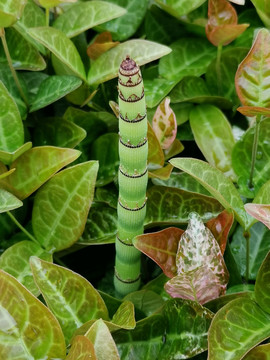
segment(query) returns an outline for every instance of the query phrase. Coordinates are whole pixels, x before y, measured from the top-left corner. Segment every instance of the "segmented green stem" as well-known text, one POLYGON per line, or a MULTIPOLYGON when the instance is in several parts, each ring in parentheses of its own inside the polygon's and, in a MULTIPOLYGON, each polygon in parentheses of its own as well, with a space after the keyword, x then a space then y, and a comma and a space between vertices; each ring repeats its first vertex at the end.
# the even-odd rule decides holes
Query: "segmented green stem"
POLYGON ((143 233, 143 227, 146 210, 146 190, 148 178, 147 167, 148 144, 147 139, 147 123, 146 108, 143 83, 140 70, 134 61, 127 56, 120 66, 118 83, 119 99, 119 153, 120 163, 118 176, 119 182, 118 217, 118 231, 116 239, 116 250, 115 273, 114 281, 116 292, 122 296, 138 289, 140 285, 140 252, 133 246, 132 241, 134 237, 143 233))

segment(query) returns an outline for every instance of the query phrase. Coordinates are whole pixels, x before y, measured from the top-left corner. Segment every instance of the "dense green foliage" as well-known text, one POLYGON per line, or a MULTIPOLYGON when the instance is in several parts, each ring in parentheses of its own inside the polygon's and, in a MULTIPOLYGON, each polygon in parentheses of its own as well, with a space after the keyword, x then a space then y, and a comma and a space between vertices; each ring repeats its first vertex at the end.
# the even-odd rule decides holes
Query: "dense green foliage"
POLYGON ((38 360, 42 359, 93 360, 165 360, 182 359, 237 360, 270 359, 270 279, 270 165, 269 129, 270 103, 270 20, 269 3, 265 0, 239 1, 215 0, 110 0, 105 1, 61 0, 0 0, 0 360, 38 360), (118 107, 117 75, 120 65, 128 54, 140 66, 145 85, 123 94, 120 82, 118 107), (114 290, 115 239, 117 234, 135 252, 136 274, 129 275, 131 260, 118 252, 116 258, 116 272, 122 280, 136 280, 141 273, 141 284, 138 291, 114 290), (145 213, 136 224, 121 211, 142 207, 145 213), (144 112, 147 105, 147 118, 136 131, 126 126, 144 112), (120 99, 143 99, 142 109, 126 107, 120 99), (128 183, 126 175, 143 180, 143 184, 128 183), (148 152, 140 145, 148 143, 148 152))

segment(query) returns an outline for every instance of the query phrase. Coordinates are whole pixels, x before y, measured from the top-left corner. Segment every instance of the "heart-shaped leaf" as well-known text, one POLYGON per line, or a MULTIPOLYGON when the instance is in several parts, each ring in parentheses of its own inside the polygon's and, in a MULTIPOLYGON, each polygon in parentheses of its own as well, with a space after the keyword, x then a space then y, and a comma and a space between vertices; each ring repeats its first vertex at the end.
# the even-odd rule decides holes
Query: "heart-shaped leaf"
POLYGON ((94 0, 81 3, 80 2, 76 3, 72 6, 65 12, 57 18, 53 25, 53 27, 58 29, 65 33, 67 37, 71 38, 93 27, 123 15, 126 13, 125 9, 121 7, 111 3, 104 1, 96 1, 94 0))
POLYGON ((31 257, 30 262, 34 278, 48 306, 56 316, 62 328, 67 343, 69 343, 74 331, 90 319, 96 319, 101 318, 108 319, 108 312, 103 300, 99 294, 94 288, 86 279, 70 270, 34 257, 31 257))
POLYGON ((30 113, 31 112, 38 110, 47 106, 68 94, 78 88, 82 83, 80 79, 74 76, 66 75, 60 76, 56 75, 52 75, 45 79, 41 84, 39 88, 38 92, 31 105, 30 113))
POLYGON ((265 345, 261 345, 254 348, 242 359, 245 360, 260 360, 258 359, 265 360, 269 360, 270 358, 270 344, 263 344, 265 345))
POLYGON ((235 76, 235 84, 238 96, 242 104, 246 106, 257 106, 266 108, 270 108, 270 94, 269 78, 270 58, 270 35, 269 31, 265 29, 261 29, 258 33, 251 49, 248 54, 239 66, 235 76))
POLYGON ((270 299, 270 286, 269 281, 270 269, 269 271, 270 265, 270 252, 268 252, 268 253, 260 267, 257 277, 255 285, 255 297, 257 302, 263 310, 267 312, 269 315, 270 311, 269 301, 270 299))
POLYGON ((34 233, 39 242, 49 251, 57 251, 62 250, 70 246, 77 241, 83 232, 90 207, 92 202, 98 168, 98 163, 94 161, 89 161, 66 169, 58 173, 39 190, 35 197, 32 216, 32 224, 34 233))
POLYGON ((68 355, 65 360, 97 360, 95 353, 94 347, 90 340, 88 340, 85 336, 79 335, 77 336, 76 336, 72 342, 72 345, 68 354, 68 355))
POLYGON ((159 224, 167 224, 167 225, 188 223, 189 212, 197 212, 202 217, 204 221, 208 221, 209 219, 218 215, 223 209, 223 208, 218 201, 210 197, 203 195, 188 192, 175 188, 160 186, 153 186, 148 190, 147 195, 148 198, 147 203, 147 211, 145 221, 145 226, 147 227, 159 224))
POLYGON ((253 347, 270 336, 270 315, 261 309, 252 299, 240 298, 230 302, 219 310, 212 321, 209 331, 209 359, 214 360, 240 360, 253 347))
POLYGON ((170 98, 165 98, 158 107, 154 115, 152 122, 153 129, 161 145, 162 149, 168 149, 172 144, 176 138, 177 128, 176 118, 174 113, 170 106, 170 98))
POLYGON ((11 246, 1 255, 0 260, 0 268, 12 275, 23 285, 35 296, 39 296, 40 292, 35 283, 33 277, 29 262, 29 258, 34 255, 50 262, 52 261, 52 255, 43 249, 37 244, 33 242, 25 240, 11 246))
POLYGON ((3 83, 0 80, 0 101, 1 105, 0 118, 0 125, 1 129, 0 138, 0 150, 8 152, 12 152, 22 145, 24 141, 24 133, 23 126, 19 112, 16 104, 13 98, 9 93, 3 83))
POLYGON ((116 345, 108 328, 101 318, 94 323, 85 335, 91 342, 94 346, 96 356, 98 360, 106 360, 110 359, 113 360, 120 360, 119 354, 116 345))
POLYGON ((233 145, 234 147, 235 142, 231 126, 227 119, 220 109, 212 105, 204 104, 193 108, 190 113, 190 124, 196 143, 209 163, 223 172, 226 176, 235 177, 232 168, 231 160, 233 145))
POLYGON ((81 59, 79 54, 75 46, 71 40, 63 33, 59 30, 51 27, 36 27, 28 30, 29 35, 45 46, 47 48, 65 65, 69 68, 72 72, 83 80, 85 80, 85 73, 84 66, 81 59))
POLYGON ((270 145, 267 139, 269 138, 270 134, 270 117, 261 122, 260 126, 260 130, 258 142, 258 146, 253 178, 254 190, 251 190, 248 185, 250 176, 250 171, 252 159, 252 150, 255 130, 254 126, 248 129, 238 142, 235 145, 232 154, 232 161, 233 169, 237 176, 239 177, 238 182, 241 191, 250 195, 250 197, 254 197, 254 196, 264 183, 269 180, 270 174, 270 170, 268 166, 270 155, 270 145))
POLYGON ((208 41, 204 39, 188 38, 183 38, 170 45, 172 52, 168 55, 160 60, 159 67, 159 71, 160 75, 169 80, 179 81, 186 76, 200 76, 205 73, 208 66, 211 62, 215 56, 216 50, 214 46, 210 45, 208 41))
POLYGON ((105 53, 100 56, 92 65, 88 74, 88 80, 89 84, 99 84, 106 81, 111 79, 117 77, 118 73, 119 65, 127 53, 135 60, 138 65, 142 65, 155 60, 169 53, 171 50, 169 47, 156 43, 147 40, 137 39, 132 39, 134 40, 129 40, 111 49, 105 53))
POLYGON ((48 146, 34 148, 27 151, 11 164, 10 169, 14 168, 17 170, 7 178, 8 183, 7 184, 13 187, 17 195, 20 199, 24 199, 36 190, 55 173, 68 164, 77 159, 80 154, 79 150, 60 148, 48 146))
POLYGON ((189 158, 176 158, 169 161, 174 166, 186 172, 192 176, 206 188, 224 207, 226 209, 233 209, 236 218, 243 227, 247 225, 249 220, 245 210, 244 205, 240 196, 233 184, 224 174, 207 163, 200 160, 189 158))
POLYGON ((12 276, 0 270, 0 307, 1 321, 0 344, 0 358, 8 360, 14 360, 14 356, 24 360, 29 359, 59 358, 63 360, 66 354, 66 349, 64 337, 58 322, 46 306, 36 298, 12 276))
POLYGON ((0 213, 10 211, 19 207, 23 206, 23 203, 12 194, 7 191, 3 189, 0 189, 0 213))
POLYGON ((171 227, 158 232, 141 235, 136 237, 133 241, 134 246, 148 256, 153 260, 160 266, 163 271, 165 275, 171 278, 177 274, 176 260, 176 256, 178 245, 180 238, 184 231, 178 228, 171 227))
POLYGON ((176 17, 176 18, 180 18, 181 16, 185 15, 201 6, 206 0, 193 0, 192 2, 188 1, 176 0, 155 0, 155 1, 163 10, 176 17))
POLYGON ((12 0, 8 1, 1 1, 0 6, 0 28, 8 27, 13 25, 18 19, 20 17, 26 2, 25 0, 12 0))

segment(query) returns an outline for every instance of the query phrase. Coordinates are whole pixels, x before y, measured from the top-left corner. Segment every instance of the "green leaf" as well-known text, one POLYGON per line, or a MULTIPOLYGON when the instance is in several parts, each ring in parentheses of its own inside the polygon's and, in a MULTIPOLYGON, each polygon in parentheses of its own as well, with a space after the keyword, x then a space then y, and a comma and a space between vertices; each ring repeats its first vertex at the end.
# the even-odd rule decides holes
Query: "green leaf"
POLYGON ((34 148, 27 151, 11 164, 10 169, 14 168, 17 170, 8 177, 8 185, 12 186, 20 199, 24 199, 36 190, 54 174, 62 168, 78 158, 81 153, 77 150, 47 146, 34 148))
POLYGON ((143 65, 149 62, 156 60, 165 55, 169 53, 172 50, 166 46, 146 40, 138 39, 132 39, 134 40, 129 40, 117 46, 102 54, 92 65, 89 72, 88 76, 88 80, 89 84, 98 84, 104 82, 113 78, 117 77, 118 73, 119 65, 127 53, 135 60, 138 65, 143 65))
POLYGON ((68 355, 65 360, 97 360, 95 353, 94 347, 90 340, 88 340, 85 336, 79 335, 77 336, 76 336, 72 342, 72 345, 68 354, 68 355))
POLYGON ((232 108, 232 103, 227 99, 220 96, 212 95, 206 85, 205 81, 201 78, 193 76, 187 76, 176 85, 170 94, 171 101, 174 103, 190 102, 199 104, 204 103, 208 103, 213 104, 221 108, 228 109, 232 108))
POLYGON ((37 244, 33 242, 25 240, 18 243, 10 247, 1 255, 0 260, 0 268, 12 275, 23 285, 35 296, 39 296, 40 292, 35 283, 33 277, 29 262, 29 258, 34 255, 50 262, 52 261, 52 255, 43 249, 37 244))
POLYGON ((62 118, 46 118, 46 122, 39 123, 39 126, 35 128, 34 135, 34 139, 37 143, 42 145, 44 144, 56 146, 61 147, 73 148, 77 146, 86 136, 86 131, 82 128, 73 123, 62 118))
POLYGON ((239 177, 238 182, 240 189, 244 194, 248 193, 249 197, 254 196, 264 183, 269 180, 270 174, 270 170, 268 167, 270 155, 270 144, 268 141, 270 134, 270 117, 261 122, 260 129, 258 144, 258 148, 254 170, 253 180, 254 186, 254 190, 251 190, 248 186, 250 176, 250 172, 252 159, 252 151, 255 128, 254 126, 248 129, 243 136, 235 145, 232 154, 232 161, 233 169, 238 177, 239 177))
POLYGON ((90 211, 86 222, 84 231, 82 235, 78 241, 79 244, 86 245, 90 245, 105 244, 114 243, 117 231, 117 211, 113 208, 104 203, 97 203, 92 206, 90 211))
POLYGON ((0 282, 1 286, 0 297, 0 315, 1 319, 0 334, 0 358, 7 360, 14 360, 14 356, 21 360, 55 358, 64 359, 66 352, 64 337, 58 322, 46 306, 43 304, 19 283, 15 278, 1 270, 0 273, 0 282))
POLYGON ((240 298, 230 302, 219 310, 213 320, 209 332, 209 360, 239 360, 253 347, 270 336, 270 315, 265 312, 253 301, 250 299, 240 298))
POLYGON ((0 213, 1 213, 13 210, 19 207, 23 206, 23 203, 12 194, 5 190, 0 188, 0 213))
POLYGON ((148 169, 150 170, 158 168, 158 169, 164 166, 165 158, 164 159, 164 154, 159 141, 151 125, 148 120, 147 140, 148 138, 148 156, 147 160, 148 164, 148 169))
POLYGON ((49 251, 58 251, 69 247, 79 239, 84 229, 88 213, 92 202, 98 168, 98 163, 94 161, 89 161, 66 169, 57 174, 40 189, 35 197, 32 216, 32 224, 34 233, 38 241, 49 251))
POLYGON ((146 101, 147 107, 152 108, 158 105, 167 94, 172 90, 176 83, 175 81, 168 81, 167 79, 161 78, 156 78, 156 77, 152 79, 144 79, 144 86, 146 101))
POLYGON ((101 318, 94 323, 85 335, 91 342, 94 346, 95 352, 98 360, 120 360, 120 358, 117 350, 116 345, 108 328, 101 318))
POLYGON ((256 106, 270 108, 270 103, 269 96, 270 92, 270 88, 268 80, 269 78, 269 70, 270 48, 269 44, 270 40, 270 36, 269 31, 265 29, 261 29, 258 33, 251 49, 248 54, 239 66, 235 76, 235 82, 236 90, 242 105, 249 106, 256 106))
POLYGON ((97 186, 103 186, 108 184, 113 181, 116 176, 118 171, 119 161, 118 148, 119 136, 114 133, 108 133, 99 137, 97 140, 93 142, 92 147, 90 158, 99 161, 99 171, 97 181, 97 186))
MULTIPOLYGON (((18 70, 23 70, 38 71, 42 70, 46 68, 46 63, 35 47, 28 42, 22 35, 13 28, 8 28, 10 29, 6 29, 6 39, 12 61, 14 68, 18 70)), ((0 62, 6 62, 6 58, 4 50, 1 44, 0 47, 0 62)))
POLYGON ((59 30, 51 27, 37 27, 37 28, 28 29, 28 33, 35 39, 42 44, 47 48, 65 65, 77 76, 84 80, 85 80, 85 73, 84 66, 81 59, 79 54, 75 46, 71 40, 67 38, 67 36, 59 30))
POLYGON ((147 211, 145 221, 145 226, 147 227, 159 224, 180 224, 188 222, 188 216, 190 212, 196 212, 206 221, 213 217, 217 216, 223 209, 223 208, 217 200, 210 197, 198 194, 187 192, 179 189, 161 186, 153 186, 148 190, 147 195, 148 198, 147 203, 147 211))
POLYGON ((137 310, 139 310, 145 314, 145 316, 149 316, 156 312, 157 311, 163 306, 165 301, 162 298, 162 297, 153 291, 143 289, 145 290, 136 291, 126 295, 124 299, 132 302, 137 310))
POLYGON ((23 11, 24 6, 26 2, 27 1, 17 0, 11 0, 7 1, 1 1, 0 4, 0 28, 8 27, 13 25, 18 19, 23 11))
POLYGON ((30 262, 34 278, 48 306, 55 315, 61 326, 67 343, 69 343, 74 331, 90 319, 96 319, 101 318, 108 319, 108 312, 104 302, 99 294, 94 288, 86 279, 70 270, 34 257, 31 257, 30 262))
POLYGON ((126 9, 126 13, 120 15, 123 15, 117 19, 113 20, 99 26, 98 29, 100 31, 108 31, 112 34, 113 40, 117 40, 121 41, 126 40, 132 36, 136 31, 143 20, 145 14, 147 9, 148 4, 148 0, 140 0, 139 2, 135 0, 106 0, 111 3, 116 4, 126 9))
POLYGON ((25 6, 21 17, 20 18, 13 26, 18 32, 40 52, 44 55, 46 55, 46 51, 43 45, 42 45, 33 39, 27 32, 29 28, 33 28, 39 26, 44 26, 46 25, 46 21, 45 12, 33 1, 28 1, 25 6))
POLYGON ((235 142, 230 123, 220 109, 212 105, 204 104, 193 108, 190 113, 190 124, 196 142, 207 161, 213 166, 222 171, 226 176, 235 177, 232 167, 231 161, 232 151, 235 142))
POLYGON ((177 18, 181 18, 181 16, 185 15, 196 9, 202 5, 206 0, 195 0, 191 1, 185 0, 155 0, 155 1, 163 10, 176 17, 177 18))
POLYGON ((179 299, 175 299, 166 302, 161 312, 146 318, 138 322, 135 329, 128 332, 121 330, 113 334, 114 339, 117 345, 120 354, 121 360, 125 360, 134 358, 139 359, 155 359, 164 360, 189 358, 207 349, 207 331, 212 317, 212 313, 198 304, 190 301, 184 301, 179 299))
POLYGON ((265 26, 269 28, 270 24, 270 11, 268 6, 267 5, 267 1, 265 0, 251 0, 254 5, 256 9, 258 14, 265 25, 265 26))
POLYGON ((236 93, 234 81, 236 72, 239 64, 243 59, 246 55, 248 50, 247 48, 231 48, 233 49, 224 50, 221 55, 220 62, 220 75, 217 74, 217 62, 216 58, 211 62, 207 69, 206 74, 206 84, 212 95, 216 96, 217 93, 236 104, 240 103, 238 97, 236 93), (221 83, 217 80, 220 78, 223 79, 221 83))
POLYGON ((270 204, 270 180, 268 180, 268 181, 264 183, 264 185, 260 188, 255 197, 253 201, 254 203, 259 204, 270 204))
POLYGON ((245 211, 243 203, 238 192, 231 181, 221 172, 213 167, 207 163, 200 160, 189 158, 176 158, 169 161, 174 166, 186 172, 192 176, 206 188, 224 207, 226 209, 232 209, 238 222, 244 227, 248 224, 248 216, 245 211))
POLYGON ((254 348, 242 359, 244 360, 269 360, 270 358, 270 344, 263 344, 265 345, 261 345, 254 348))
POLYGON ((72 6, 65 12, 57 18, 53 25, 53 27, 58 29, 65 33, 67 37, 71 38, 87 30, 105 22, 123 15, 126 13, 125 9, 118 6, 110 3, 106 1, 89 1, 83 2, 76 3, 72 6))
POLYGON ((48 78, 49 75, 46 74, 41 72, 21 72, 23 73, 19 73, 25 84, 28 94, 29 103, 31 103, 34 99, 35 98, 41 83, 47 78, 48 78))
POLYGON ((32 144, 31 142, 27 142, 18 148, 14 151, 9 152, 7 151, 1 151, 0 149, 0 162, 1 160, 4 164, 9 165, 13 162, 25 152, 31 149, 32 148, 32 144))
POLYGON ((208 41, 204 39, 188 38, 183 38, 170 45, 172 52, 168 55, 161 59, 159 63, 159 74, 168 80, 175 80, 179 81, 186 76, 200 76, 205 73, 208 66, 215 56, 216 50, 214 46, 210 45, 208 41))
MULTIPOLYGON (((270 297, 270 289, 269 276, 270 274, 269 269, 270 257, 270 253, 269 251, 265 258, 260 267, 256 281, 255 286, 255 298, 260 307, 269 314, 270 312, 270 307, 269 303, 270 297)), ((269 235, 269 230, 268 233, 269 235)))
POLYGON ((22 145, 24 141, 24 133, 23 126, 19 112, 16 104, 13 98, 9 93, 6 88, 0 80, 0 101, 1 105, 0 116, 0 126, 1 130, 0 135, 0 150, 7 152, 12 152, 22 145))
POLYGON ((39 88, 38 92, 36 96, 31 104, 30 112, 38 110, 47 106, 63 97, 78 88, 82 83, 82 81, 76 77, 67 75, 60 76, 56 75, 52 75, 45 79, 41 84, 39 88))

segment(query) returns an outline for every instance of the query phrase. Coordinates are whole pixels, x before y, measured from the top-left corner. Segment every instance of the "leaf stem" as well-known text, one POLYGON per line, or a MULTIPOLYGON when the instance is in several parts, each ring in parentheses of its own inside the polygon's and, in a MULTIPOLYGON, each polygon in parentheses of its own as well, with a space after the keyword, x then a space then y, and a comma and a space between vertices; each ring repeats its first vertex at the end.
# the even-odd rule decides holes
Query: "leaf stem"
POLYGON ((249 231, 245 231, 244 234, 243 234, 246 240, 246 272, 245 279, 247 284, 248 284, 249 278, 249 263, 250 247, 250 233, 249 231))
POLYGON ((14 214, 10 214, 12 213, 8 211, 7 214, 12 220, 20 229, 27 237, 35 243, 42 247, 42 246, 37 240, 37 239, 28 232, 18 221, 13 215, 14 214))
POLYGON ((218 90, 218 95, 221 95, 222 89, 222 85, 221 68, 220 63, 221 59, 222 49, 223 49, 222 44, 219 44, 217 48, 217 52, 216 67, 217 76, 218 90))
POLYGON ((257 115, 256 120, 254 137, 253 141, 252 154, 252 158, 250 175, 249 184, 249 188, 252 189, 254 185, 253 183, 253 179, 255 166, 257 152, 258 146, 259 136, 261 117, 261 115, 257 115))
POLYGON ((8 47, 6 40, 4 27, 1 29, 0 30, 0 35, 2 42, 5 54, 11 71, 13 77, 20 94, 26 105, 28 108, 28 101, 23 91, 19 80, 16 72, 13 66, 12 61, 8 47))
POLYGON ((46 26, 50 26, 50 8, 46 8, 46 26))

